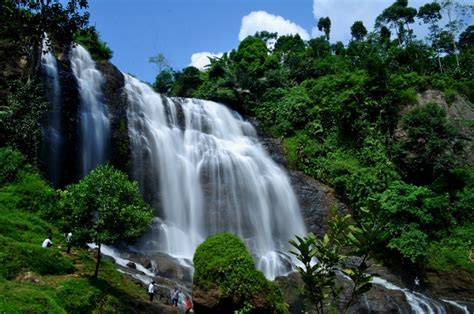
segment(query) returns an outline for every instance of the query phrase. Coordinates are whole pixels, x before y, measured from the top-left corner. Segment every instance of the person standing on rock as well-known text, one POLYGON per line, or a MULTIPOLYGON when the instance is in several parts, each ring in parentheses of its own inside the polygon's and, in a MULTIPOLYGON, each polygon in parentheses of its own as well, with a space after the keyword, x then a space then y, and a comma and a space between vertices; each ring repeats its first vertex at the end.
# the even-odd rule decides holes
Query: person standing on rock
POLYGON ((171 299, 172 299, 172 305, 174 306, 178 306, 179 296, 180 291, 176 286, 173 291, 171 299))
POLYGON ((66 237, 67 249, 67 254, 70 254, 70 252, 72 245, 72 232, 69 232, 66 237))
POLYGON ((150 302, 153 302, 154 296, 156 292, 155 283, 155 282, 156 281, 152 280, 149 285, 148 288, 148 292, 150 300, 150 302))
POLYGON ((415 290, 420 290, 420 281, 418 277, 416 276, 414 280, 415 290))

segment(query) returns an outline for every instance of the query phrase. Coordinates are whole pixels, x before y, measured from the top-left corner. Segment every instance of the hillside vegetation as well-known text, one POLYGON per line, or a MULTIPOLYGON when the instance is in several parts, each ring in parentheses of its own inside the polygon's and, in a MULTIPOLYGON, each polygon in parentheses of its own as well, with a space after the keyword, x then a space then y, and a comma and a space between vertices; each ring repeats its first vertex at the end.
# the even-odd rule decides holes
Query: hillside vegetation
POLYGON ((469 26, 461 33, 453 25, 462 25, 464 15, 472 14, 473 6, 463 6, 455 1, 427 4, 419 8, 412 8, 407 0, 397 0, 378 15, 375 31, 369 34, 361 21, 355 21, 350 30, 353 39, 347 44, 330 42, 331 25, 329 17, 321 19, 318 26, 323 35, 304 42, 297 34, 281 36, 263 31, 243 40, 235 50, 213 59, 203 72, 192 66, 176 72, 167 67, 157 75, 154 88, 169 95, 202 98, 222 102, 244 114, 256 116, 264 130, 283 141, 291 168, 299 170, 334 187, 350 206, 357 220, 361 208, 368 207, 390 236, 379 253, 387 260, 445 269, 464 269, 472 273, 472 267, 467 258, 474 218, 474 170, 472 160, 474 80, 474 25, 469 26), (428 28, 429 36, 425 39, 416 37, 410 25, 416 22, 428 28), (441 23, 441 16, 458 12, 460 17, 445 28, 441 23), (441 99, 427 97, 419 104, 418 99, 434 90, 441 92, 441 99), (465 115, 452 115, 451 106, 465 115))

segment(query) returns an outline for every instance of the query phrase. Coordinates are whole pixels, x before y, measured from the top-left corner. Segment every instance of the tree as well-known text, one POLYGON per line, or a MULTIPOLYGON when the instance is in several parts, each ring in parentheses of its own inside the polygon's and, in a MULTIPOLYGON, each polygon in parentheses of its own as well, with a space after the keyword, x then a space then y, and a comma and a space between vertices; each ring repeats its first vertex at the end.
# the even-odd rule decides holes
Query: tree
POLYGON ((441 30, 438 23, 442 16, 440 12, 442 7, 436 2, 432 3, 428 3, 419 8, 417 16, 418 18, 422 19, 425 24, 429 24, 429 29, 430 33, 428 38, 432 43, 437 54, 438 64, 441 74, 443 71, 440 54, 440 50, 437 44, 437 39, 441 30))
POLYGON ((74 35, 74 42, 83 45, 89 52, 95 60, 110 60, 113 54, 111 49, 107 45, 106 43, 101 40, 97 31, 95 27, 91 26, 91 27, 77 31, 74 35))
POLYGON ((326 40, 329 41, 330 35, 331 21, 329 17, 322 17, 318 20, 317 27, 319 31, 323 31, 325 34, 326 40))
POLYGON ((167 60, 164 55, 160 52, 155 56, 153 56, 149 58, 149 62, 155 64, 158 68, 158 73, 159 75, 162 71, 170 68, 169 64, 167 60))
POLYGON ((456 36, 463 27, 464 23, 463 17, 468 15, 474 11, 474 5, 465 5, 460 3, 456 0, 443 0, 441 3, 441 7, 443 11, 447 14, 448 18, 448 22, 445 26, 451 34, 452 41, 452 45, 454 48, 454 52, 456 60, 457 67, 460 67, 459 59, 457 53, 456 36))
POLYGON ((456 146, 458 138, 457 132, 446 117, 446 110, 435 103, 430 103, 425 106, 418 106, 404 115, 401 121, 401 129, 405 132, 406 136, 400 137, 395 143, 393 153, 394 159, 400 170, 408 181, 417 184, 429 184, 440 175, 444 173, 453 166, 456 146))
POLYGON ((410 24, 414 23, 414 19, 417 14, 416 8, 408 7, 408 0, 396 0, 393 4, 384 10, 376 19, 376 27, 380 27, 384 25, 388 25, 391 28, 395 29, 398 38, 398 42, 400 46, 404 43, 411 41, 413 35, 409 25, 410 24))
POLYGON ((193 97, 195 92, 198 88, 203 82, 201 78, 201 72, 196 67, 190 66, 182 70, 184 71, 174 73, 175 78, 175 82, 171 92, 173 96, 186 97, 193 97))
POLYGON ((291 251, 303 265, 296 268, 301 275, 305 286, 304 295, 307 300, 316 307, 317 313, 324 313, 327 306, 342 292, 342 288, 336 288, 336 275, 340 270, 352 280, 353 286, 350 299, 345 305, 344 312, 348 312, 353 301, 362 294, 370 290, 372 277, 367 274, 368 267, 366 262, 369 256, 377 245, 386 239, 382 224, 377 224, 375 220, 371 219, 371 215, 368 210, 364 210, 366 219, 361 219, 360 226, 350 225, 351 215, 335 216, 328 221, 329 229, 321 240, 311 233, 306 237, 296 236, 296 241, 290 239, 289 243, 297 250, 291 251), (360 262, 349 265, 344 262, 350 256, 360 256, 360 262))
POLYGON ((166 69, 161 71, 160 71, 158 75, 156 77, 155 81, 153 85, 154 90, 158 92, 159 93, 168 94, 171 92, 174 82, 174 74, 172 70, 170 69, 166 69))
POLYGON ((367 34, 368 33, 362 21, 356 21, 351 27, 351 34, 354 40, 358 41, 363 40, 363 39, 367 34))
POLYGON ((101 244, 112 245, 122 241, 127 243, 136 239, 146 230, 153 215, 153 209, 143 201, 138 189, 137 183, 128 180, 127 175, 109 165, 101 165, 94 170, 77 184, 69 185, 61 194, 61 202, 63 213, 63 227, 65 231, 72 231, 76 240, 80 243, 94 242, 98 247, 97 261, 94 276, 97 279, 101 258, 101 244))
POLYGON ((466 49, 470 47, 474 47, 474 25, 471 25, 467 27, 464 32, 461 33, 459 39, 459 45, 460 49, 466 49))
POLYGON ((24 40, 29 44, 31 48, 29 52, 30 68, 30 78, 38 72, 42 50, 42 45, 45 34, 48 34, 49 39, 61 46, 72 42, 75 33, 88 24, 89 12, 82 12, 80 11, 88 8, 88 0, 70 0, 66 1, 52 0, 14 0, 16 9, 29 12, 21 16, 22 20, 24 40))

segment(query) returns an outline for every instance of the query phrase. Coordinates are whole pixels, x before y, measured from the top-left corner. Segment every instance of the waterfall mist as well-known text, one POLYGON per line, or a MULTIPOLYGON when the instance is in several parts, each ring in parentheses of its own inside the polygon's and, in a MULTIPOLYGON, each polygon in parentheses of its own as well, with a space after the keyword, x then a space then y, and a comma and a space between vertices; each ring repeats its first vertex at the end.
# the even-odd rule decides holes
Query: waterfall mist
POLYGON ((133 176, 138 182, 144 196, 157 210, 152 229, 138 244, 138 249, 143 252, 164 252, 176 257, 192 259, 196 247, 208 236, 217 232, 228 231, 239 235, 246 243, 257 262, 257 266, 269 278, 286 273, 291 269, 291 258, 288 253, 288 240, 306 232, 296 198, 286 174, 267 154, 259 143, 252 125, 224 106, 210 101, 162 97, 145 84, 125 74, 125 89, 129 102, 127 115, 131 145, 133 176))
POLYGON ((95 63, 87 50, 80 45, 76 45, 71 49, 70 58, 72 70, 78 82, 80 98, 80 106, 78 115, 80 128, 80 143, 81 177, 83 177, 98 165, 106 161, 106 154, 108 146, 110 129, 110 125, 107 113, 107 109, 103 101, 102 86, 104 82, 104 78, 102 74, 96 67, 95 63))

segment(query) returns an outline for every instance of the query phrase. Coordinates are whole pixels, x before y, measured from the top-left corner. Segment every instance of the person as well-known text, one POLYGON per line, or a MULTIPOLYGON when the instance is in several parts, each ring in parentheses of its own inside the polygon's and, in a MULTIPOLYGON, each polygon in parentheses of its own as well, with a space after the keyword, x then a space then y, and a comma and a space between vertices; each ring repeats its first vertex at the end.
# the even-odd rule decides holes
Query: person
POLYGON ((415 289, 419 290, 420 286, 420 281, 418 277, 416 276, 414 280, 415 288, 415 289))
POLYGON ((180 290, 176 287, 175 287, 172 294, 172 305, 174 306, 178 306, 179 296, 180 290))
POLYGON ((51 239, 53 238, 50 236, 49 236, 43 241, 42 246, 44 248, 48 248, 52 246, 53 244, 51 239))
POLYGON ((148 293, 150 298, 150 302, 153 302, 154 296, 156 292, 155 286, 155 282, 156 281, 152 280, 149 285, 148 288, 148 293))
POLYGON ((70 252, 72 245, 72 232, 69 232, 66 237, 67 247, 67 254, 70 254, 70 252))
POLYGON ((184 309, 186 314, 190 313, 190 309, 191 310, 193 306, 192 301, 190 296, 186 295, 184 303, 184 309))
POLYGON ((468 240, 468 248, 467 255, 469 264, 470 263, 474 263, 474 258, 471 256, 473 255, 472 252, 472 244, 471 240, 468 240))

